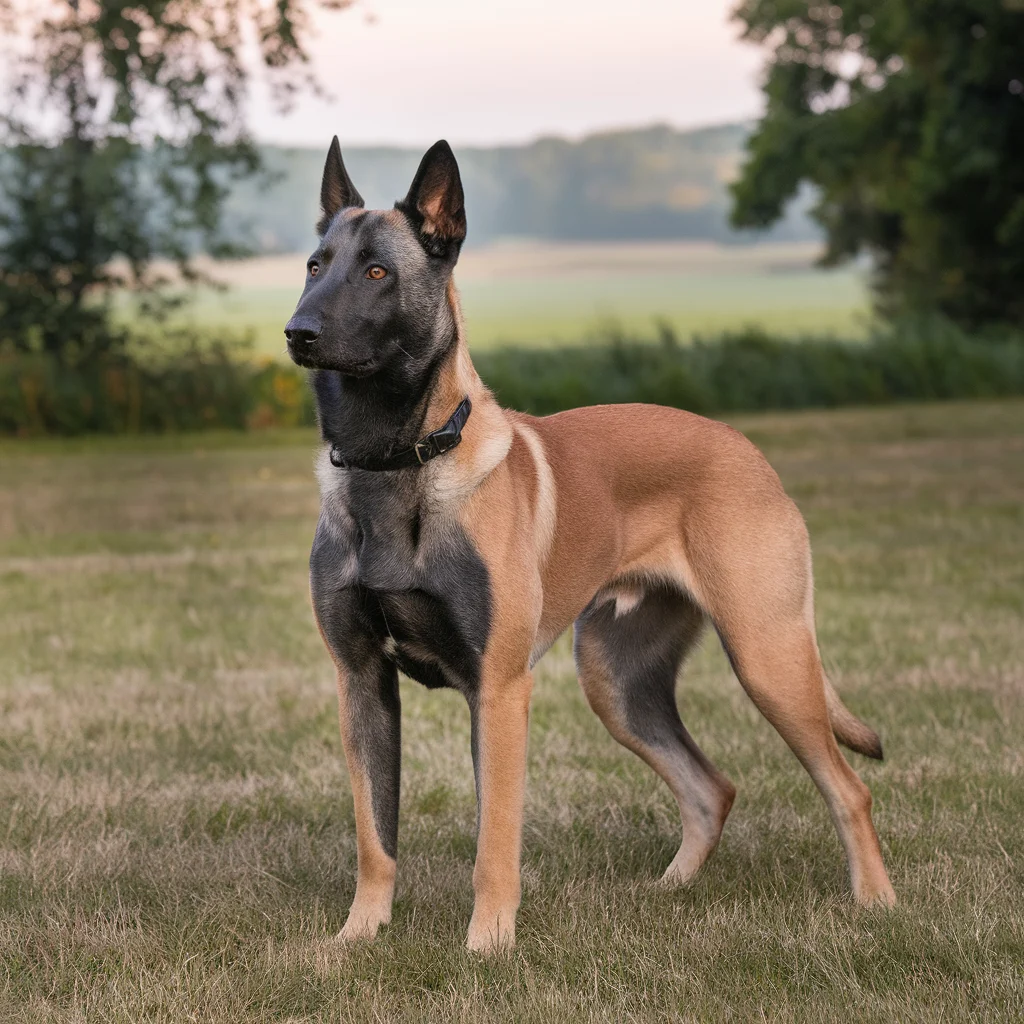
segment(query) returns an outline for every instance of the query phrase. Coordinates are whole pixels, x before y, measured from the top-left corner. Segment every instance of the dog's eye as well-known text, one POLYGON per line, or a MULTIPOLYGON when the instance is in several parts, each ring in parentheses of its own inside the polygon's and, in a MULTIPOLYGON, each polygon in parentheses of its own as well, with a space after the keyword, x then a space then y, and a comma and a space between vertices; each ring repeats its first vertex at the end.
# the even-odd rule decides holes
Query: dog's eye
POLYGON ((369 268, 366 273, 367 277, 373 280, 381 280, 387 276, 387 270, 381 266, 375 265, 369 268))
POLYGON ((309 263, 308 268, 309 275, 314 278, 319 272, 320 267, 318 263, 314 261, 309 263))

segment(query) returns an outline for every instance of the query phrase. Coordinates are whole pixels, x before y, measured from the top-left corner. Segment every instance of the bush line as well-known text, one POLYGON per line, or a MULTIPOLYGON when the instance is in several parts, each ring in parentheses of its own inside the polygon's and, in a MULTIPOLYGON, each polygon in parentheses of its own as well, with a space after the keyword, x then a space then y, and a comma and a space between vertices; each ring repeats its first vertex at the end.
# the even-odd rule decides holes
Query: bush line
MULTIPOLYGON (((541 349, 508 348, 476 354, 476 367, 504 405, 540 415, 591 403, 644 402, 675 406, 701 413, 830 407, 910 401, 1024 395, 1024 336, 1008 332, 998 337, 973 338, 945 321, 905 322, 877 332, 864 342, 814 336, 793 340, 750 328, 682 344, 665 328, 658 343, 609 331, 601 341, 582 346, 541 349)), ((10 435, 142 432, 311 425, 315 422, 313 402, 302 371, 281 362, 257 363, 228 347, 195 345, 154 362, 119 353, 69 365, 41 355, 0 355, 0 432, 10 435)))

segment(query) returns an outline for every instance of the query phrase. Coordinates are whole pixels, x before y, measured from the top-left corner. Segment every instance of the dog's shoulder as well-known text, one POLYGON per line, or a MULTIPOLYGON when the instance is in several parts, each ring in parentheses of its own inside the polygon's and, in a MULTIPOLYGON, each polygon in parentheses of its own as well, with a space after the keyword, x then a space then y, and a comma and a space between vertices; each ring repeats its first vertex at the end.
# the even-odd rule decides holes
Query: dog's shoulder
POLYGON ((453 512, 475 492, 506 459, 513 445, 514 430, 508 414, 502 410, 489 394, 482 394, 475 398, 472 412, 463 432, 462 441, 451 454, 434 460, 422 470, 423 495, 425 506, 432 512, 453 512))

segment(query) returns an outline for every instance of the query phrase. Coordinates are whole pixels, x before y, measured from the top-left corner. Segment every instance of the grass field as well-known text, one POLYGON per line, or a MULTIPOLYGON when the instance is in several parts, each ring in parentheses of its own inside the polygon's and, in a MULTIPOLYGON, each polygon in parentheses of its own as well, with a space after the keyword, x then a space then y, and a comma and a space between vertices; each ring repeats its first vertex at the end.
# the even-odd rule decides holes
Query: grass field
MULTIPOLYGON (((819 247, 806 243, 727 247, 701 243, 573 244, 508 243, 464 251, 457 270, 471 346, 480 349, 503 343, 537 345, 580 341, 609 321, 651 335, 655 315, 673 324, 682 336, 757 323, 779 332, 828 331, 851 334, 862 331, 868 305, 864 272, 852 268, 823 271, 812 266, 819 247)), ((226 291, 201 290, 186 319, 206 327, 222 326, 253 332, 259 354, 284 355, 282 330, 301 292, 306 253, 218 265, 211 270, 231 287, 226 291)))
POLYGON ((742 693, 716 643, 708 639, 680 682, 682 714, 698 741, 740 788, 721 846, 691 889, 666 891, 654 883, 678 845, 677 816, 666 788, 608 737, 579 694, 565 640, 541 662, 532 717, 522 907, 515 953, 487 963, 463 951, 475 841, 468 712, 458 696, 404 683, 404 766, 396 916, 376 944, 343 950, 334 941, 354 889, 353 812, 337 737, 331 669, 310 618, 304 565, 317 511, 309 433, 5 444, 0 449, 0 1017, 13 1021, 857 1021, 1022 1020, 1024 1005, 1024 401, 748 417, 737 421, 766 451, 809 521, 816 561, 819 633, 827 669, 853 710, 881 730, 888 757, 883 764, 854 758, 875 796, 875 819, 900 904, 892 913, 859 911, 851 901, 838 839, 808 777, 742 693))

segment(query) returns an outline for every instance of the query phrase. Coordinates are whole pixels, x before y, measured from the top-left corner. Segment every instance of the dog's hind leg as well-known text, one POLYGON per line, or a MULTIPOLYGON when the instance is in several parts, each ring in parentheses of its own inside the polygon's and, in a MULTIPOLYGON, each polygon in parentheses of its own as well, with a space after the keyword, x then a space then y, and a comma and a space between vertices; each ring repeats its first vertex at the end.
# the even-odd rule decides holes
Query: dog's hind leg
POLYGON ((865 906, 874 904, 893 905, 896 898, 883 863, 879 842, 871 817, 872 794, 845 759, 836 742, 827 704, 825 679, 813 633, 802 617, 778 622, 769 627, 739 618, 732 608, 727 625, 719 624, 719 631, 738 678, 751 699, 787 743, 813 779, 824 798, 847 855, 853 891, 858 902, 865 906))
POLYGON ((806 530, 795 506, 769 491, 756 506, 756 514, 742 508, 720 518, 702 544, 691 543, 691 563, 700 603, 715 624, 737 676, 756 706, 785 740, 822 793, 846 852, 854 895, 862 905, 895 903, 895 895, 886 873, 871 816, 871 794, 839 750, 834 733, 866 754, 881 756, 880 743, 872 731, 843 708, 837 694, 828 692, 815 637, 811 564, 806 530))
POLYGON ((685 882, 692 878, 716 846, 735 796, 735 789, 704 755, 680 721, 675 698, 675 682, 682 659, 700 637, 705 616, 685 594, 666 588, 648 589, 637 603, 621 598, 589 606, 575 623, 574 652, 580 683, 590 705, 617 741, 640 757, 665 780, 678 804, 683 824, 683 842, 665 874, 665 881, 685 882))

